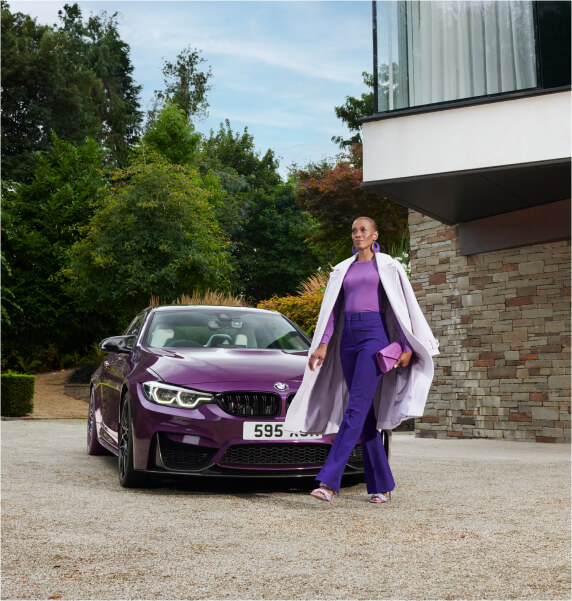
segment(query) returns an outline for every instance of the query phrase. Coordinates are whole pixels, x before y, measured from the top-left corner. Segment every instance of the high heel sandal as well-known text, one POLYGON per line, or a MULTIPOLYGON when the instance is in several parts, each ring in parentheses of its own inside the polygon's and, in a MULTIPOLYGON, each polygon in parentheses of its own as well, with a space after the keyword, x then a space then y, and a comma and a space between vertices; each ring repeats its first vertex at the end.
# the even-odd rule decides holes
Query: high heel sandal
POLYGON ((320 487, 313 490, 310 495, 320 500, 325 501, 331 504, 333 503, 333 498, 336 492, 330 492, 322 487, 320 487))
POLYGON ((369 502, 372 503, 385 503, 391 500, 391 491, 384 493, 376 493, 371 495, 369 502))

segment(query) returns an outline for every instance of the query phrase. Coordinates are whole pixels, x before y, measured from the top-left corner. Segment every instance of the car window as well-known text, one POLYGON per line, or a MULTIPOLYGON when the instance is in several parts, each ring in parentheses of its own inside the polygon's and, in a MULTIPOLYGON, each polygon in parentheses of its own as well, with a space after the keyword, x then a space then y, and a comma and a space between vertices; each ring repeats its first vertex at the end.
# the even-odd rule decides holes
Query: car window
POLYGON ((125 332, 125 335, 137 336, 140 332, 145 320, 146 312, 142 312, 136 316, 129 326, 125 332))
POLYGON ((217 310, 199 310, 190 308, 187 312, 182 310, 156 312, 153 318, 145 339, 145 345, 156 348, 169 348, 173 347, 190 348, 276 349, 295 351, 306 351, 309 347, 308 340, 297 328, 281 315, 252 311, 245 312, 217 310))

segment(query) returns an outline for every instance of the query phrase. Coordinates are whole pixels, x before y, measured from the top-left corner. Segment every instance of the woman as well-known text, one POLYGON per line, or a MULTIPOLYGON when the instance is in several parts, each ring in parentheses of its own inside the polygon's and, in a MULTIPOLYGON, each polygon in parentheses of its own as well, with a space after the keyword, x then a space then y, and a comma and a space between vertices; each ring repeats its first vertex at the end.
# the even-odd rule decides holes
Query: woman
POLYGON ((372 503, 386 503, 395 485, 383 446, 379 429, 394 429, 403 420, 422 415, 433 376, 432 355, 438 354, 438 345, 421 311, 403 267, 388 255, 379 252, 377 224, 369 217, 360 217, 352 224, 353 256, 334 267, 325 292, 303 380, 286 416, 285 430, 303 433, 337 433, 327 459, 317 478, 320 485, 311 494, 318 499, 330 502, 339 490, 343 472, 350 454, 360 438, 361 440, 367 489, 372 503), (376 353, 394 340, 400 341, 403 350, 393 369, 383 375, 377 364, 376 353))

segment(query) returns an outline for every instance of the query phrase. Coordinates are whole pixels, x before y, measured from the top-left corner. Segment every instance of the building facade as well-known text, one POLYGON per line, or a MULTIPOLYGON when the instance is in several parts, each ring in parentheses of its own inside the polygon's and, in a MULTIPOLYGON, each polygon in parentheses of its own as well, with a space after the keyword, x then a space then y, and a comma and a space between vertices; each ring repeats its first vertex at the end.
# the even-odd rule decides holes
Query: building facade
POLYGON ((434 382, 424 417, 415 426, 420 437, 481 437, 555 442, 570 441, 570 2, 450 2, 374 2, 375 113, 363 123, 364 186, 409 208, 413 287, 441 345, 434 382))

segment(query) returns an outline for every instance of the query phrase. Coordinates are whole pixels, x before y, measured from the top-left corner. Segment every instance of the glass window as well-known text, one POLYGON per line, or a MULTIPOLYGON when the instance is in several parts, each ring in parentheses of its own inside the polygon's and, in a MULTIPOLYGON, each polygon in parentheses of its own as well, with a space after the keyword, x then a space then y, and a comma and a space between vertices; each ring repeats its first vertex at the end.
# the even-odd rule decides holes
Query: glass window
POLYGON ((533 88, 537 87, 536 50, 533 1, 422 1, 377 2, 377 51, 378 111, 380 112, 533 88))
POLYGON ((567 1, 545 1, 537 2, 538 24, 538 39, 540 50, 540 57, 542 76, 542 87, 551 88, 570 85, 571 81, 571 3, 567 1))
POLYGON ((169 348, 173 347, 198 349, 203 348, 251 349, 275 349, 291 351, 306 351, 310 348, 307 338, 283 316, 249 310, 213 310, 190 308, 185 310, 162 311, 155 314, 146 335, 146 346, 157 348, 169 348))
POLYGON ((127 329, 125 335, 137 336, 140 332, 145 320, 146 312, 142 312, 136 316, 127 329))

